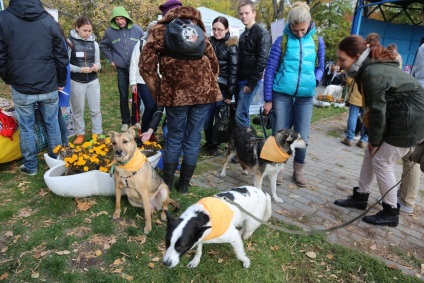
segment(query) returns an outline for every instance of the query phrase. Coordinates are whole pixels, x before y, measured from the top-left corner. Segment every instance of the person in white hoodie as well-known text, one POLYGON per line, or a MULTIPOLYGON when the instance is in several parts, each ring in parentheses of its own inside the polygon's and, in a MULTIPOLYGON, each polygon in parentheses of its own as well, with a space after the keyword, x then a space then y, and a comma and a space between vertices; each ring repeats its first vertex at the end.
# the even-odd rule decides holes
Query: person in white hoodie
POLYGON ((77 136, 73 143, 80 144, 84 143, 85 133, 84 110, 86 97, 89 107, 92 125, 92 133, 98 135, 102 133, 102 117, 100 107, 100 84, 98 79, 97 72, 101 69, 100 58, 100 51, 98 43, 95 40, 95 36, 92 32, 92 21, 86 16, 81 16, 74 22, 74 29, 70 31, 70 35, 69 40, 72 46, 69 51, 71 78, 71 91, 70 100, 72 105, 74 126, 77 136))
MULTIPOLYGON (((143 104, 144 108, 141 121, 141 130, 144 134, 144 132, 148 131, 150 123, 155 112, 156 104, 151 93, 148 88, 140 74, 139 67, 139 63, 140 55, 145 44, 148 33, 150 27, 157 23, 157 21, 153 21, 148 25, 146 33, 134 47, 131 58, 129 72, 129 81, 132 93, 137 92, 137 103, 136 107, 140 112, 140 105, 143 104)), ((152 134, 149 141, 156 141, 156 137, 152 134)))

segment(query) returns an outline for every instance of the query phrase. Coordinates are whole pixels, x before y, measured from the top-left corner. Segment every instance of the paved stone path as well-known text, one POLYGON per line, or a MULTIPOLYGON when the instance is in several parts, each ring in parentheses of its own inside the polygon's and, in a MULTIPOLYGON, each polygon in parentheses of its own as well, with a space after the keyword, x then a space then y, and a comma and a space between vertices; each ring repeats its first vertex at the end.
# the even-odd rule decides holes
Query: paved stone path
MULTIPOLYGON (((292 181, 292 157, 288 162, 284 171, 284 184, 277 187, 277 194, 284 200, 283 204, 273 204, 273 216, 285 222, 293 224, 307 230, 312 229, 324 229, 339 225, 359 215, 362 211, 354 209, 339 207, 333 204, 335 199, 345 198, 352 193, 352 189, 357 183, 364 150, 356 146, 348 147, 340 143, 346 125, 347 113, 339 117, 323 120, 312 125, 311 129, 305 170, 309 185, 303 188, 296 186, 292 181)), ((385 260, 391 265, 397 266, 406 273, 423 278, 424 274, 420 274, 420 269, 405 261, 399 253, 414 255, 417 261, 424 265, 424 210, 423 199, 424 177, 421 177, 421 188, 413 216, 401 212, 400 225, 395 228, 373 226, 359 220, 346 227, 327 234, 329 241, 377 256, 385 260)), ((223 190, 233 187, 248 184, 253 185, 253 174, 243 175, 239 164, 230 164, 225 178, 218 177, 225 157, 221 155, 201 162, 206 162, 215 169, 194 177, 192 181, 192 185, 217 188, 223 190)), ((370 203, 374 203, 380 195, 376 185, 370 196, 370 203)), ((396 169, 397 179, 399 180, 402 168, 400 162, 396 169)), ((265 177, 263 187, 270 193, 269 181, 265 177)), ((373 214, 381 210, 381 205, 377 205, 368 213, 373 214)))

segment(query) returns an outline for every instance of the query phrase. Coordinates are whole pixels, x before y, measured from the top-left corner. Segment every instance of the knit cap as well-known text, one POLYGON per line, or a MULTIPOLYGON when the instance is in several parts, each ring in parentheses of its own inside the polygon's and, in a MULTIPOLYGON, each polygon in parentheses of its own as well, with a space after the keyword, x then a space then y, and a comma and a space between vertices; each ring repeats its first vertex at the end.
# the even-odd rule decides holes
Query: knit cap
POLYGON ((178 0, 169 0, 163 4, 159 6, 160 11, 161 11, 163 16, 170 10, 174 8, 176 8, 182 6, 182 2, 181 2, 178 0))

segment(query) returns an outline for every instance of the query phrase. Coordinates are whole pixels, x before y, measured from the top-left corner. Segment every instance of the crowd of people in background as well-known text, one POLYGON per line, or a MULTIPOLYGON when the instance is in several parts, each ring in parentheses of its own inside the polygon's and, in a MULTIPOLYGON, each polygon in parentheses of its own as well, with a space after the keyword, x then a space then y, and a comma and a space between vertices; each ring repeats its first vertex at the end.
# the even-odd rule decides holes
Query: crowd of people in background
MULTIPOLYGON (((288 13, 283 34, 272 43, 270 33, 256 21, 256 3, 250 0, 242 1, 238 8, 239 18, 246 28, 239 38, 231 36, 228 19, 220 15, 212 23, 212 36, 205 40, 204 54, 197 60, 173 56, 166 53, 166 31, 170 21, 182 18, 206 31, 200 12, 178 0, 169 0, 159 6, 163 18, 149 24, 145 32, 132 19, 123 6, 113 8, 109 26, 99 44, 93 33, 93 24, 86 15, 77 18, 69 35, 64 35, 59 25, 45 10, 40 0, 11 0, 8 8, 0 15, 0 76, 11 88, 20 129, 20 145, 24 164, 19 168, 24 174, 35 175, 38 169, 33 126, 35 105, 39 108, 47 129, 49 154, 54 158, 53 147, 68 144, 64 121, 59 106, 72 106, 76 137, 73 143, 79 145, 85 141, 86 129, 84 119, 85 100, 88 102, 93 134, 102 134, 101 93, 98 73, 101 69, 100 52, 116 70, 119 96, 121 131, 127 131, 131 125, 140 124, 142 141, 156 141, 155 133, 165 112, 167 129, 163 158, 163 179, 171 190, 174 186, 174 175, 181 162, 180 176, 175 188, 181 193, 187 193, 197 162, 204 130, 206 143, 202 147, 214 156, 220 153, 220 145, 212 139, 215 113, 222 103, 236 103, 234 122, 236 127, 250 128, 249 108, 264 79, 264 115, 274 109, 276 116, 272 131, 294 128, 307 143, 311 124, 315 88, 321 83, 346 85, 349 108, 346 136, 340 143, 350 147, 359 130, 359 141, 355 144, 365 151, 358 184, 349 198, 334 201, 338 206, 366 209, 372 185, 376 179, 383 201, 383 210, 375 215, 363 217, 363 221, 376 225, 398 226, 399 211, 412 212, 419 186, 420 170, 409 159, 416 142, 424 136, 424 44, 419 48, 411 76, 402 70, 402 59, 395 44, 382 47, 378 33, 371 33, 365 39, 359 36, 349 36, 338 44, 337 63, 325 63, 325 42, 319 35, 308 6, 305 2, 295 2, 288 13), (390 190, 396 183, 393 166, 402 158, 405 177, 399 189, 390 190), (130 111, 129 98, 133 97, 130 111), (143 108, 140 122, 141 104, 143 108)), ((293 180, 299 186, 306 186, 305 167, 307 149, 295 150, 293 166, 293 180)))

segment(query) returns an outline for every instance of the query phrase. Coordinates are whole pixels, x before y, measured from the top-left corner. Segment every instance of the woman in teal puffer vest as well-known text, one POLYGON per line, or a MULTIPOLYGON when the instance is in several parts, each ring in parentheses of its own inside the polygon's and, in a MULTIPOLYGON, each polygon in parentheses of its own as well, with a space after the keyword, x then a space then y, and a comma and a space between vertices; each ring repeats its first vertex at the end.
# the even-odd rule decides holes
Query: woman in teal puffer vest
MULTIPOLYGON (((293 127, 307 143, 312 116, 313 102, 313 97, 315 94, 315 89, 322 77, 324 69, 324 65, 325 47, 323 39, 315 35, 316 28, 311 18, 309 7, 306 3, 300 2, 296 2, 293 6, 288 15, 287 20, 288 24, 285 26, 284 35, 277 38, 272 47, 266 66, 264 78, 264 109, 266 115, 273 108, 276 114, 276 119, 273 130, 274 133, 282 129, 289 129, 293 127), (284 36, 287 36, 287 43, 284 48, 282 40, 284 36)), ((306 155, 306 148, 295 150, 294 161, 293 166, 294 170, 293 175, 294 180, 298 186, 306 186, 307 182, 303 172, 306 155)), ((278 182, 282 183, 282 176, 280 172, 277 179, 278 182)))

